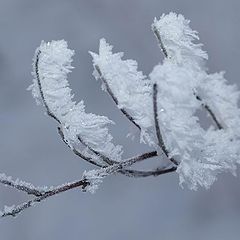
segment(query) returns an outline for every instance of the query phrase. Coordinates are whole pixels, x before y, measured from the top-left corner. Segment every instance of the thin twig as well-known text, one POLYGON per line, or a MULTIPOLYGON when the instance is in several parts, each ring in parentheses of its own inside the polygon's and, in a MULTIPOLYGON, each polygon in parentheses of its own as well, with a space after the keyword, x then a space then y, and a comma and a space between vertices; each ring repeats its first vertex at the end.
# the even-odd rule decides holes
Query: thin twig
POLYGON ((201 102, 202 105, 209 114, 211 117, 213 121, 216 125, 219 130, 223 129, 223 127, 221 123, 219 121, 216 116, 208 105, 205 103, 204 102, 201 97, 194 92, 194 94, 197 100, 201 102))
MULTIPOLYGON (((113 100, 118 107, 118 100, 116 96, 114 94, 109 85, 107 81, 102 74, 102 73, 99 66, 97 65, 94 66, 99 75, 100 78, 104 84, 108 93, 113 100)), ((136 122, 132 116, 128 113, 126 109, 122 108, 120 108, 120 111, 135 125, 139 130, 141 129, 139 125, 136 122)))
POLYGON ((41 195, 28 201, 16 206, 17 207, 12 207, 11 210, 5 211, 1 214, 1 217, 12 216, 14 217, 15 216, 24 210, 32 206, 36 203, 40 203, 43 200, 47 198, 63 192, 79 187, 81 187, 83 191, 89 183, 84 179, 81 180, 66 184, 60 187, 58 187, 52 190, 48 191, 41 195))
POLYGON ((153 108, 154 116, 155 128, 159 146, 170 161, 176 165, 180 164, 173 158, 169 156, 169 152, 166 147, 162 136, 159 124, 158 110, 157 99, 158 90, 157 85, 158 84, 154 83, 153 88, 153 108))
MULTIPOLYGON (((119 171, 119 173, 123 174, 129 177, 143 177, 152 176, 156 176, 161 174, 161 171, 165 172, 165 168, 159 168, 154 170, 148 171, 143 171, 128 169, 124 169, 119 171)), ((117 164, 121 163, 120 162, 113 160, 101 153, 97 151, 92 148, 82 140, 80 136, 78 136, 79 141, 88 148, 89 148, 89 150, 96 154, 98 156, 109 165, 117 164)), ((138 162, 154 157, 158 156, 157 151, 153 151, 151 152, 145 153, 136 157, 137 161, 135 162, 138 162)))
POLYGON ((39 49, 36 54, 36 58, 34 66, 35 68, 35 74, 38 85, 41 98, 43 102, 43 104, 46 109, 48 115, 54 119, 60 124, 61 124, 60 120, 53 114, 48 105, 46 101, 42 87, 42 84, 40 79, 39 68, 39 61, 41 53, 41 52, 39 49))
POLYGON ((89 163, 99 167, 104 167, 104 165, 98 163, 93 160, 92 158, 85 155, 69 144, 66 140, 63 133, 62 129, 60 127, 56 128, 58 129, 58 132, 62 140, 67 146, 69 148, 73 151, 74 154, 81 158, 89 163))
POLYGON ((7 176, 3 173, 1 174, 0 175, 0 183, 6 186, 9 186, 18 190, 21 191, 25 192, 30 195, 41 196, 44 192, 44 188, 39 188, 34 186, 33 184, 22 181, 18 179, 17 180, 13 180, 12 177, 8 176, 7 176))
POLYGON ((165 58, 168 58, 168 54, 166 49, 162 41, 161 36, 156 26, 153 24, 152 26, 152 30, 157 39, 161 50, 165 58))

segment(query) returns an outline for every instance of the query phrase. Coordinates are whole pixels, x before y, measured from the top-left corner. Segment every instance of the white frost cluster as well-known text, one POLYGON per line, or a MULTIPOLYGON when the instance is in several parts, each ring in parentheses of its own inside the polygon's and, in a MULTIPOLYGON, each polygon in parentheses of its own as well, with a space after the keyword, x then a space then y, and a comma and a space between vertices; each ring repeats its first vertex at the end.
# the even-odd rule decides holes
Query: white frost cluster
POLYGON ((73 96, 67 79, 67 75, 73 67, 71 66, 72 58, 75 52, 69 49, 68 50, 67 42, 63 40, 60 41, 54 41, 46 43, 42 42, 40 46, 36 51, 33 66, 33 73, 34 77, 33 84, 30 88, 32 90, 33 96, 43 103, 49 114, 54 116, 55 119, 61 124, 61 128, 65 138, 68 141, 69 145, 78 144, 79 142, 78 136, 89 146, 95 150, 103 154, 116 160, 120 160, 121 158, 122 151, 120 146, 115 146, 112 142, 112 137, 108 131, 107 125, 114 123, 106 117, 97 115, 90 113, 86 113, 83 101, 76 104, 73 100, 73 96))
POLYGON ((160 19, 161 20, 154 19, 154 23, 152 24, 152 28, 157 30, 160 34, 162 43, 166 50, 168 55, 172 60, 177 62, 180 64, 185 64, 189 62, 189 60, 192 65, 196 61, 198 62, 208 58, 207 54, 201 48, 202 44, 198 43, 197 44, 192 41, 196 40, 200 40, 197 34, 197 31, 193 31, 189 26, 190 20, 185 19, 183 15, 171 12, 167 15, 163 14, 160 19))
MULTIPOLYGON (((236 164, 240 162, 239 158, 240 134, 239 126, 240 120, 240 111, 238 105, 240 94, 236 86, 227 84, 222 73, 209 74, 206 70, 205 64, 208 57, 206 52, 202 50, 202 44, 194 42, 200 39, 196 31, 192 30, 189 25, 190 21, 185 19, 183 15, 172 13, 162 15, 159 20, 155 19, 152 28, 166 57, 162 63, 156 66, 147 78, 138 68, 137 62, 133 60, 123 60, 123 53, 112 53, 112 46, 107 43, 105 39, 100 39, 99 54, 89 52, 93 58, 94 72, 95 77, 102 80, 104 90, 108 91, 118 106, 141 130, 141 140, 159 150, 158 141, 156 136, 153 109, 153 85, 157 84, 157 95, 158 117, 162 138, 170 157, 174 158, 179 164, 177 170, 181 185, 185 184, 191 189, 197 189, 199 185, 208 189, 216 179, 218 173, 229 171, 235 175, 236 164), (209 114, 213 113, 216 119, 212 116, 214 125, 206 129, 202 128, 196 112, 203 107, 209 114), (218 125, 214 124, 217 118, 218 125)), ((117 160, 121 158, 121 147, 113 145, 111 136, 108 131, 106 125, 112 123, 108 118, 85 112, 83 101, 77 104, 72 100, 73 96, 67 80, 67 75, 72 69, 71 64, 74 51, 67 49, 67 42, 63 41, 42 42, 41 46, 37 49, 34 61, 34 82, 31 88, 34 96, 42 102, 50 115, 60 122, 62 130, 66 139, 71 144, 78 143, 78 136, 93 149, 113 159, 117 160)), ((94 191, 104 176, 91 172, 87 172, 86 177, 93 180, 93 184, 88 187, 90 191, 94 191)))
POLYGON ((208 188, 216 179, 217 174, 224 171, 229 171, 234 174, 236 169, 236 165, 239 161, 239 135, 238 125, 240 121, 240 112, 238 107, 239 93, 235 86, 228 85, 225 80, 222 73, 208 74, 204 65, 207 58, 206 54, 201 48, 202 44, 195 43, 194 40, 198 40, 197 32, 192 30, 189 26, 189 20, 187 20, 181 15, 171 13, 161 17, 159 21, 155 20, 153 24, 160 34, 162 42, 169 56, 165 59, 163 63, 156 66, 150 75, 151 80, 158 84, 159 92, 158 96, 159 116, 159 122, 164 136, 164 140, 172 156, 179 160, 180 164, 177 170, 180 178, 180 184, 186 183, 190 189, 196 189, 199 185, 208 188), (196 111, 203 105, 208 105, 224 129, 216 130, 213 126, 206 130, 202 128, 196 115, 196 111), (202 101, 196 98, 196 96, 200 97, 202 101))
MULTIPOLYGON (((118 108, 127 110, 126 111, 130 114, 133 119, 141 128, 141 139, 143 142, 147 142, 154 145, 153 138, 152 130, 153 122, 153 118, 152 97, 152 86, 150 80, 139 71, 137 70, 138 66, 137 62, 131 59, 123 60, 123 53, 112 53, 112 46, 107 43, 105 39, 100 39, 99 54, 94 53, 90 52, 93 58, 93 65, 101 70, 101 77, 95 69, 94 75, 97 79, 103 77, 111 89, 114 95, 118 101, 118 108)), ((107 89, 103 82, 103 89, 107 89)))

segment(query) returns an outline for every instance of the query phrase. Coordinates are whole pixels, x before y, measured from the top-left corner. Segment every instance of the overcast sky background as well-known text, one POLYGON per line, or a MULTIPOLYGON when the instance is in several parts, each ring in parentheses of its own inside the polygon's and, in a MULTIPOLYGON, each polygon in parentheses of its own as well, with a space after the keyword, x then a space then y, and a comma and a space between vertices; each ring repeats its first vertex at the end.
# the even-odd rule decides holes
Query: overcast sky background
MULTIPOLYGON (((127 58, 137 59, 141 70, 147 75, 162 58, 150 26, 154 18, 170 11, 181 13, 191 20, 191 26, 199 32, 201 40, 209 55, 208 67, 210 72, 225 70, 228 81, 239 84, 240 34, 239 26, 240 18, 240 2, 236 0, 153 0, 65 0, 0 0, 0 130, 1 134, 0 145, 0 171, 38 185, 56 185, 79 178, 84 170, 93 168, 72 154, 59 138, 55 123, 43 114, 43 109, 37 106, 26 88, 31 84, 31 67, 33 54, 41 40, 66 39, 69 43, 69 47, 76 51, 73 64, 75 68, 69 79, 77 100, 84 99, 87 111, 109 116, 117 124, 111 129, 116 143, 123 144, 126 157, 144 151, 146 147, 125 138, 128 132, 136 133, 136 129, 118 112, 110 98, 100 90, 100 83, 95 81, 92 75, 92 65, 88 50, 97 51, 100 38, 104 37, 115 47, 115 51, 124 51, 127 58)), ((69 239, 74 240, 84 239, 115 240, 129 239, 134 240, 160 240, 176 239, 235 240, 240 238, 240 178, 222 174, 209 191, 201 190, 194 192, 179 187, 177 174, 169 174, 158 178, 132 179, 121 176, 108 177, 94 195, 75 190, 52 198, 24 212, 16 218, 6 218, 0 221, 0 240, 40 240, 44 239, 59 240, 69 239)), ((0 185, 0 206, 16 204, 29 199, 25 195, 0 185)))

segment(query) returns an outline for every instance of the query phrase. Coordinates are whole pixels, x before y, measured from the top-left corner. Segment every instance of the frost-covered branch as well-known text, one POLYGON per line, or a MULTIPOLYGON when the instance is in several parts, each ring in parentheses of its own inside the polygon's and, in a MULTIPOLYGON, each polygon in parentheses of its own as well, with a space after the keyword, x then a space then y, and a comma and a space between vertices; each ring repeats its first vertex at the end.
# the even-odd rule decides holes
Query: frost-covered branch
MULTIPOLYGON (((176 49, 176 39, 174 39, 174 37, 173 32, 169 32, 169 27, 172 31, 175 30, 170 28, 176 28, 177 27, 170 23, 177 16, 173 14, 175 13, 171 13, 167 16, 163 15, 160 19, 161 20, 154 19, 154 23, 152 25, 152 30, 158 41, 159 46, 165 58, 174 58, 174 57, 178 58, 180 54, 173 50, 174 48, 170 45, 175 45, 176 49), (164 38, 164 43, 161 37, 161 31, 163 32, 164 38), (176 52, 169 55, 168 52, 167 47, 169 47, 169 51, 172 52, 176 52), (167 24, 170 24, 168 27, 167 24), (166 47, 165 45, 166 42, 166 47)), ((208 113, 211 117, 213 121, 216 125, 218 129, 223 129, 222 125, 219 121, 216 115, 207 103, 200 97, 196 91, 192 91, 197 100, 199 100, 204 108, 208 113)), ((179 14, 178 19, 181 23, 181 21, 185 24, 186 30, 184 29, 180 29, 183 31, 185 31, 185 34, 188 34, 194 38, 198 39, 196 32, 191 30, 192 29, 187 29, 189 22, 181 17, 179 14)), ((175 34, 177 36, 181 34, 179 27, 175 34)), ((199 51, 201 54, 203 58, 208 58, 207 57, 203 52, 199 51)), ((177 39, 179 43, 180 43, 179 39, 177 39)), ((172 60, 175 61, 175 59, 172 60)))
POLYGON ((219 121, 216 116, 213 112, 211 108, 210 108, 208 104, 204 103, 204 102, 200 96, 196 94, 194 94, 196 98, 196 99, 200 101, 202 105, 209 114, 211 117, 213 121, 216 125, 219 130, 223 129, 223 127, 221 123, 219 121))
POLYGON ((107 91, 117 106, 122 112, 140 131, 140 142, 149 145, 153 150, 122 161, 122 147, 114 144, 113 138, 108 129, 108 124, 115 124, 107 117, 85 112, 84 102, 75 103, 67 78, 73 67, 71 65, 74 51, 70 50, 64 40, 46 43, 42 42, 40 46, 36 51, 33 64, 33 83, 30 88, 35 99, 44 106, 46 113, 58 123, 58 133, 65 144, 75 155, 100 168, 85 173, 80 180, 54 187, 48 187, 40 188, 20 180, 14 180, 4 174, 0 174, 0 183, 33 196, 32 199, 17 206, 5 207, 0 216, 14 216, 26 209, 48 198, 72 189, 78 188, 84 191, 94 192, 105 177, 111 174, 119 173, 131 177, 140 177, 157 176, 176 171, 179 176, 180 185, 196 190, 200 186, 209 188, 217 178, 218 174, 227 171, 235 175, 237 164, 240 164, 240 132, 239 128, 240 116, 239 106, 240 92, 236 86, 227 84, 223 73, 208 74, 205 66, 208 56, 202 49, 202 44, 196 42, 199 38, 197 32, 189 28, 190 21, 179 14, 171 13, 162 16, 159 20, 155 19, 152 28, 160 47, 165 57, 163 63, 158 64, 147 77, 139 70, 137 62, 131 59, 123 60, 123 53, 113 53, 113 47, 104 39, 100 39, 99 54, 90 52, 93 59, 94 77, 101 80, 103 90, 107 91), (146 170, 131 169, 134 164, 155 157, 159 162, 159 167, 150 171, 146 170), (217 127, 210 126, 207 130, 203 128, 197 115, 197 111, 203 107, 208 113, 217 127), (158 153, 160 149, 171 162, 168 166, 164 166, 163 160, 158 153))
POLYGON ((6 176, 6 174, 2 173, 0 175, 0 183, 6 186, 9 186, 18 190, 21 191, 25 192, 30 195, 40 196, 45 192, 45 188, 42 188, 36 187, 32 184, 18 179, 14 180, 13 180, 11 176, 6 176))
MULTIPOLYGON (((17 189, 36 196, 36 197, 28 201, 16 206, 10 206, 12 207, 5 206, 4 210, 0 214, 1 217, 11 216, 15 216, 20 213, 24 210, 48 198, 53 196, 79 187, 82 191, 87 192, 87 191, 93 193, 98 189, 98 186, 106 176, 122 171, 126 167, 130 166, 137 162, 146 158, 146 154, 142 154, 144 155, 134 157, 126 160, 121 163, 115 164, 108 167, 95 170, 88 171, 83 173, 82 179, 55 187, 46 187, 42 188, 38 187, 34 187, 32 184, 17 180, 13 181, 11 177, 7 177, 3 174, 0 175, 0 182, 6 185, 12 186, 17 189)), ((142 177, 150 176, 148 174, 155 176, 172 172, 173 172, 177 169, 172 167, 171 168, 165 167, 167 168, 157 169, 155 171, 147 172, 142 172, 142 177)), ((131 174, 131 170, 129 170, 129 174, 131 174)))
MULTIPOLYGON (((118 106, 119 102, 117 98, 114 94, 107 81, 103 76, 100 69, 98 65, 96 65, 94 66, 96 70, 99 75, 100 78, 105 86, 106 90, 110 96, 113 100, 116 105, 118 106)), ((121 109, 120 107, 120 111, 135 125, 139 130, 141 129, 139 125, 135 122, 134 118, 128 113, 126 109, 122 107, 121 109)))
POLYGON ((169 151, 167 149, 164 142, 161 132, 159 124, 158 111, 157 97, 158 91, 158 87, 156 83, 154 83, 153 88, 153 110, 154 114, 155 128, 159 146, 162 150, 166 156, 170 161, 176 165, 178 165, 178 163, 174 158, 170 157, 169 151))

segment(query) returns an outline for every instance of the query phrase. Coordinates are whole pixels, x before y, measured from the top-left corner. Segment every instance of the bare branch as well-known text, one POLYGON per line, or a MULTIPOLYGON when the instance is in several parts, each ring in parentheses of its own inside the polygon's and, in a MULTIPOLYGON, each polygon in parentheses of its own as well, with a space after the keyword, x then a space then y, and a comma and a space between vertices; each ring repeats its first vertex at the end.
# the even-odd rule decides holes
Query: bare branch
POLYGON ((165 145, 161 132, 159 124, 158 113, 157 97, 158 91, 157 85, 158 84, 154 83, 153 88, 153 104, 154 116, 155 128, 159 146, 170 161, 176 165, 180 164, 174 159, 175 158, 169 157, 169 153, 165 145))

